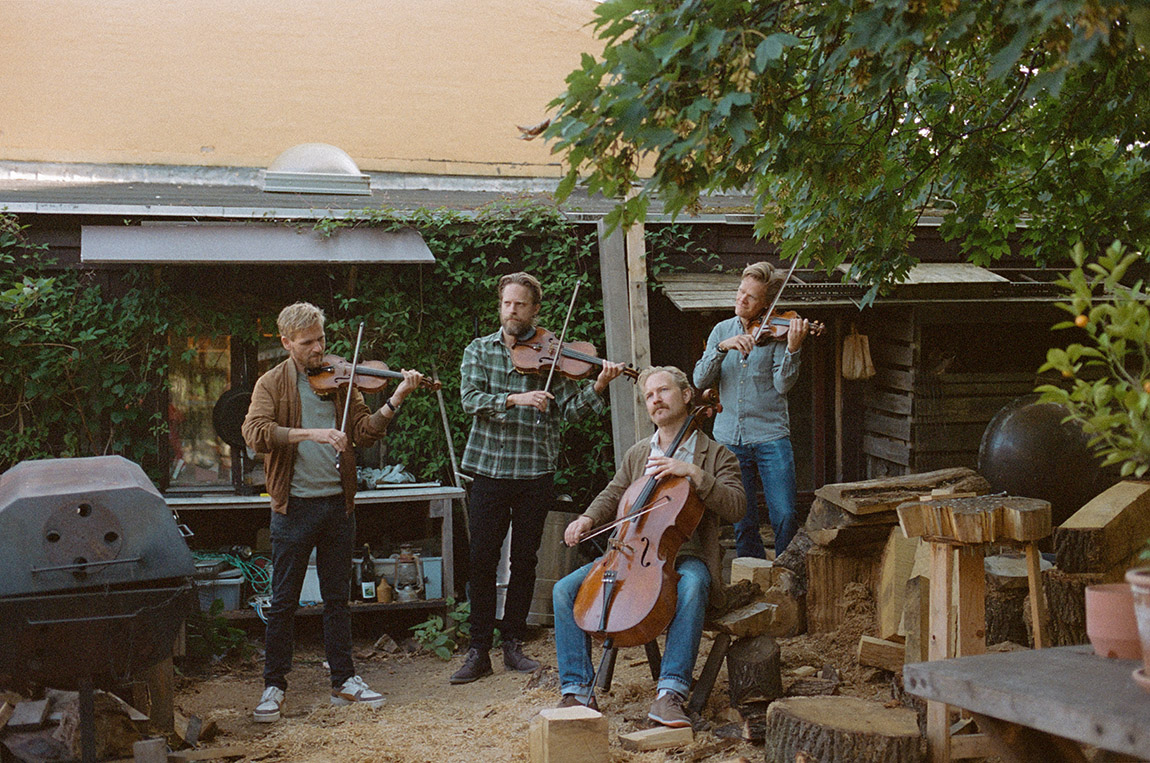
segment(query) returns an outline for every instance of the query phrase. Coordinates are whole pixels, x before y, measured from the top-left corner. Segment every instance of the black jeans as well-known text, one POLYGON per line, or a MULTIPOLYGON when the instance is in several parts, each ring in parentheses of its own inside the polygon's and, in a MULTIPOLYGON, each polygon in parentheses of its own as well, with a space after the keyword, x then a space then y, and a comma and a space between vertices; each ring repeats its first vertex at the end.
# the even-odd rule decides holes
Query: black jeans
POLYGON ((290 498, 286 516, 272 511, 270 531, 272 550, 272 600, 266 616, 264 684, 286 690, 286 674, 291 670, 294 641, 294 616, 299 603, 311 551, 316 549, 316 569, 324 607, 323 620, 324 642, 333 688, 338 687, 355 674, 352 658, 350 615, 348 598, 355 531, 354 514, 348 515, 342 495, 320 498, 290 498))
POLYGON ((554 506, 553 475, 549 474, 534 479, 524 480, 496 479, 476 476, 471 487, 469 501, 471 646, 483 649, 491 648, 495 623, 496 595, 496 574, 502 547, 509 523, 511 527, 510 574, 504 605, 503 637, 522 640, 526 630, 526 620, 533 597, 537 554, 547 514, 554 506))

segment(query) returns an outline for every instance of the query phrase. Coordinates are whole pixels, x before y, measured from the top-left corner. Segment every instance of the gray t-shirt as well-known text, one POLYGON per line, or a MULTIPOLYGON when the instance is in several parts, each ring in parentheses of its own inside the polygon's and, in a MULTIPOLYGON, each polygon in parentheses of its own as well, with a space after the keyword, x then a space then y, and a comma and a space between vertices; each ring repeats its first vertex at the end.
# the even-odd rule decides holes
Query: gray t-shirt
MULTIPOLYGON (((329 444, 310 441, 297 442, 297 450, 292 473, 290 495, 301 498, 327 497, 340 494, 342 490, 340 475, 336 465, 336 450, 329 444)), ((337 427, 335 406, 332 400, 320 398, 311 388, 305 375, 297 371, 297 384, 301 405, 301 427, 307 429, 337 427)))

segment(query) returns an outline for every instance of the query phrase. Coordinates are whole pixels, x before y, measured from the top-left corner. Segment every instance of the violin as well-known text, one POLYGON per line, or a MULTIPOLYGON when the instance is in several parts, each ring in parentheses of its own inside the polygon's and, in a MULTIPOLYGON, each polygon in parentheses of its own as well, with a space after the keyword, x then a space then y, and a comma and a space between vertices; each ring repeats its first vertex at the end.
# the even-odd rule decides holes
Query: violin
MULTIPOLYGON (((560 342, 553 332, 537 327, 529 338, 518 340, 510 350, 512 362, 516 371, 523 374, 549 372, 553 366, 555 371, 570 379, 584 379, 602 369, 604 361, 597 356, 594 346, 588 342, 564 342, 559 352, 560 342)), ((633 381, 637 380, 639 372, 628 365, 622 373, 633 381)))
MULTIPOLYGON (((610 524, 617 529, 608 542, 608 550, 592 567, 577 593, 574 605, 575 623, 594 638, 614 647, 637 646, 651 641, 668 627, 676 611, 678 574, 674 567, 679 548, 694 532, 703 515, 704 505, 687 477, 673 476, 657 479, 652 476, 639 478, 629 486, 619 501, 616 520, 610 524)), ((711 406, 700 406, 686 419, 667 451, 673 454, 688 436, 700 416, 713 410, 711 406)), ((604 527, 583 537, 583 539, 602 532, 604 527)))
MULTIPOLYGON (((755 338, 756 345, 761 346, 770 341, 787 341, 791 319, 802 318, 798 313, 792 310, 772 310, 767 320, 761 315, 749 324, 747 332, 755 338)), ((825 330, 825 326, 822 322, 811 320, 809 324, 808 333, 812 336, 821 336, 825 330)))
MULTIPOLYGON (((329 394, 342 387, 346 387, 351 380, 352 363, 337 355, 325 355, 321 366, 306 370, 309 384, 314 392, 319 395, 329 394)), ((390 370, 386 364, 381 361, 359 361, 355 366, 354 387, 362 392, 375 392, 385 387, 390 379, 404 379, 402 373, 390 370)), ((421 382, 420 387, 436 390, 441 389, 441 383, 424 378, 421 382)))

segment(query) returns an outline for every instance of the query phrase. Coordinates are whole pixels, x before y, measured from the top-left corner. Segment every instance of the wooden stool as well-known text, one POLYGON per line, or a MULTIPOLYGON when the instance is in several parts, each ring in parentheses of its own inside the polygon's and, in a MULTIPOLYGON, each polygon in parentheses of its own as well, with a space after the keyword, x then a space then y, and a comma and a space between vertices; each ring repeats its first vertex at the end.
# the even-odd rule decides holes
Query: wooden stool
MULTIPOLYGON (((1035 542, 1051 534, 1051 510, 1049 502, 1030 498, 990 496, 959 497, 929 496, 918 502, 903 503, 898 508, 900 523, 907 537, 920 537, 930 544, 931 557, 928 660, 937 660, 985 653, 985 574, 983 560, 987 547, 992 544, 1021 544, 1026 552, 1035 649, 1044 646, 1045 607, 1040 574, 1040 556, 1035 542)), ((927 737, 932 761, 941 762, 994 754, 984 734, 951 736, 949 709, 944 703, 927 701, 927 737)))
MULTIPOLYGON (((698 714, 706 704, 730 646, 731 638, 727 633, 718 632, 699 678, 694 683, 686 709, 691 713, 698 714)), ((617 648, 611 647, 603 657, 606 661, 597 681, 596 690, 610 690, 617 653, 617 648)), ((658 681, 661 670, 661 654, 657 641, 653 640, 644 645, 653 681, 658 681)), ((712 630, 703 626, 706 631, 712 630)))

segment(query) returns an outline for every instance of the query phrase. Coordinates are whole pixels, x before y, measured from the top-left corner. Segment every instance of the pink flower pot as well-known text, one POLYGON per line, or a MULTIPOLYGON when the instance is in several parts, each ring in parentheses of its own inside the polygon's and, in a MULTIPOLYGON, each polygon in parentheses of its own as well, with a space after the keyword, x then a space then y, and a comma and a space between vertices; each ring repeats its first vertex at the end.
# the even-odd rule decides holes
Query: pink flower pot
POLYGON ((1087 634, 1096 654, 1103 657, 1125 659, 1141 659, 1142 650, 1134 608, 1131 586, 1125 583, 1089 585, 1085 591, 1086 624, 1087 634))
POLYGON ((1134 677, 1141 687, 1150 692, 1150 568, 1140 568, 1127 571, 1126 579, 1131 588, 1138 631, 1140 636, 1141 652, 1143 667, 1134 672, 1134 677))

